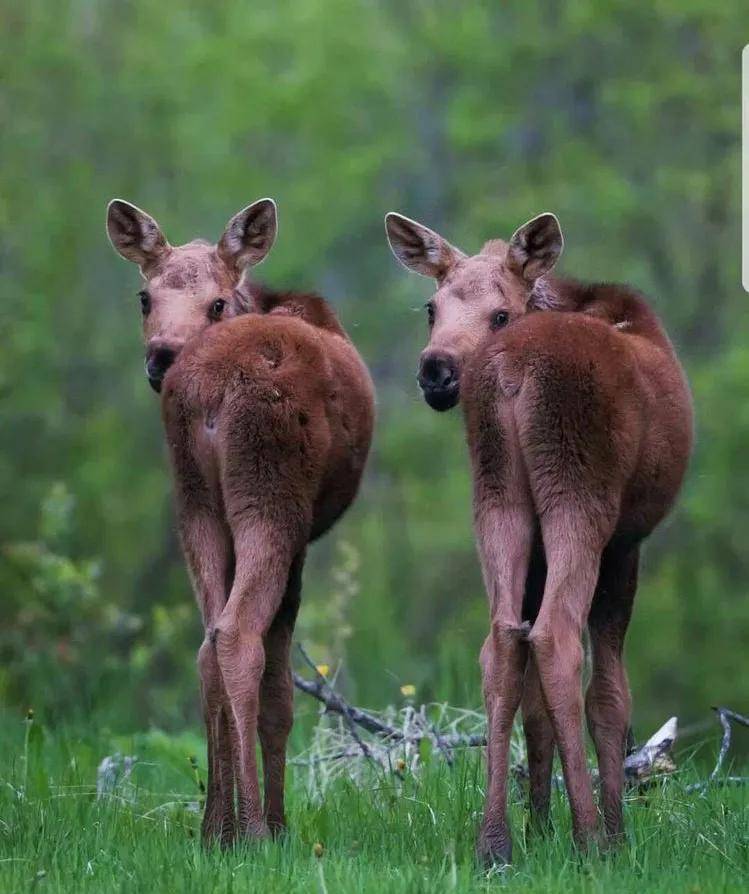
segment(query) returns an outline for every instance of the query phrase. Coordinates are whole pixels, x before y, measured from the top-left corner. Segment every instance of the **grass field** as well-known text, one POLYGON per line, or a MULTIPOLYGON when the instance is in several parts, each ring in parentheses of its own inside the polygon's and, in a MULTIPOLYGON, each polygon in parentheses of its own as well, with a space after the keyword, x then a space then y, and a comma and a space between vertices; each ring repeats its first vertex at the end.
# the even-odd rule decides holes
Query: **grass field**
POLYGON ((515 791, 512 811, 516 842, 514 866, 485 873, 473 860, 474 837, 483 797, 484 769, 478 753, 462 755, 452 770, 436 758, 416 776, 384 775, 363 790, 344 780, 334 783, 320 804, 308 794, 306 770, 290 769, 288 814, 291 828, 285 841, 242 846, 226 853, 204 850, 199 843, 198 783, 188 755, 197 754, 199 768, 204 763, 202 738, 196 733, 169 737, 159 731, 118 737, 103 731, 43 731, 38 721, 29 726, 16 716, 4 716, 0 737, 0 892, 43 891, 347 892, 519 891, 530 892, 704 892, 749 890, 749 788, 716 788, 703 795, 689 794, 684 787, 697 776, 691 765, 643 797, 630 797, 627 807, 628 845, 615 855, 576 858, 570 848, 568 811, 562 794, 555 795, 553 833, 545 839, 525 837, 522 792, 515 791), (97 765, 103 757, 117 752, 139 756, 129 781, 108 797, 96 800, 97 765))

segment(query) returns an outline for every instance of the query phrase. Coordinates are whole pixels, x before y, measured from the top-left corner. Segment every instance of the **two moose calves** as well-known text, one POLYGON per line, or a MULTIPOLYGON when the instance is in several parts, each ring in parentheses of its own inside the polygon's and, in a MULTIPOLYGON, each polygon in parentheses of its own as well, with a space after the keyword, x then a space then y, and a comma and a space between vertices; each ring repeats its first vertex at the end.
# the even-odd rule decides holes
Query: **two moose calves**
MULTIPOLYGON (((493 240, 471 257, 422 224, 392 213, 385 223, 392 251, 407 268, 434 278, 438 287, 427 305, 430 337, 420 361, 419 382, 427 404, 441 412, 462 401, 473 470, 476 529, 492 624, 481 654, 488 725, 488 792, 478 851, 485 861, 510 860, 512 840, 506 814, 509 741, 514 716, 520 706, 528 745, 531 815, 541 825, 548 816, 553 749, 559 748, 577 842, 584 847, 596 835, 597 817, 582 737, 584 711, 598 752, 605 830, 613 839, 622 836, 623 751, 629 722, 629 694, 621 652, 636 589, 640 544, 669 510, 680 488, 691 446, 691 403, 684 375, 658 319, 641 296, 628 287, 580 284, 551 274, 564 242, 555 215, 543 214, 518 229, 508 242, 493 240), (587 624, 592 644, 592 677, 583 705, 581 634, 587 624)), ((180 530, 206 632, 198 660, 208 747, 209 776, 203 829, 206 839, 228 842, 236 835, 261 836, 284 826, 285 748, 293 716, 289 650, 301 593, 301 577, 307 544, 332 526, 356 496, 370 444, 374 413, 373 386, 361 359, 327 303, 316 295, 274 292, 252 283, 249 272, 271 249, 276 233, 276 204, 265 198, 234 215, 216 246, 199 240, 173 248, 151 216, 124 201, 110 202, 107 229, 117 252, 138 264, 145 283, 140 295, 149 382, 162 395, 162 409, 174 473, 180 530), (264 804, 261 798, 255 754, 258 738, 263 758, 264 804)))

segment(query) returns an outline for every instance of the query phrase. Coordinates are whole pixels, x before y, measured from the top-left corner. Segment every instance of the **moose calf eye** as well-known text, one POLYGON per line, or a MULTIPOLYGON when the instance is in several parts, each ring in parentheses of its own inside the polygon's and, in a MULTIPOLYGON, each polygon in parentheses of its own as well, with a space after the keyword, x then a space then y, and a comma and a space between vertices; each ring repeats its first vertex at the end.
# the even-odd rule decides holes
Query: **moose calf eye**
POLYGON ((505 311, 496 311, 491 318, 491 329, 496 330, 506 326, 509 321, 509 314, 505 311))
POLYGON ((435 310, 434 305, 431 301, 424 305, 427 311, 428 324, 431 328, 433 326, 435 319, 435 310))
POLYGON ((227 302, 223 299, 216 299, 211 305, 209 313, 209 317, 214 320, 218 320, 221 316, 224 310, 227 302))
POLYGON ((138 295, 140 300, 141 310, 143 315, 145 316, 150 312, 151 302, 149 294, 145 291, 138 292, 138 295))

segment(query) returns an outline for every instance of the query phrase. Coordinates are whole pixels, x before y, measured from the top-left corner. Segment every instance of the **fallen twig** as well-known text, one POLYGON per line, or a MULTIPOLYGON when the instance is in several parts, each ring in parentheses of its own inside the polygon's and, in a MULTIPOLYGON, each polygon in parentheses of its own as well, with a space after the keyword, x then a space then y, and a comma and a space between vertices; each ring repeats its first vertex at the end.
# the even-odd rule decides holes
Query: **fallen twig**
POLYGON ((370 749, 360 736, 356 728, 356 720, 353 715, 353 709, 344 700, 340 698, 324 676, 319 670, 300 643, 298 646, 300 653, 305 661, 314 671, 319 682, 334 698, 338 699, 341 709, 341 713, 346 722, 352 737, 359 747, 362 753, 367 759, 372 760, 372 755, 370 749))
MULTIPOLYGON (((370 712, 350 705, 332 686, 328 680, 321 675, 312 661, 300 645, 299 648, 306 660, 315 672, 317 679, 313 682, 296 673, 293 674, 294 685, 301 691, 315 698, 323 704, 326 712, 337 714, 349 719, 370 733, 383 738, 401 742, 407 738, 414 740, 424 736, 407 737, 402 731, 380 719, 370 712)), ((442 734, 430 723, 432 734, 438 749, 444 753, 455 748, 468 747, 482 747, 486 745, 486 736, 482 734, 442 734)))
POLYGON ((730 748, 732 735, 732 721, 749 727, 749 718, 730 709, 718 706, 713 706, 712 710, 715 711, 723 730, 720 747, 715 766, 707 780, 692 784, 686 787, 688 792, 702 791, 714 784, 733 785, 749 783, 749 777, 730 776, 719 778, 718 776, 730 748))
MULTIPOLYGON (((486 746, 485 718, 479 713, 441 706, 430 706, 430 712, 439 711, 437 722, 427 716, 427 705, 418 710, 410 703, 399 711, 391 709, 382 715, 350 705, 336 690, 332 682, 320 672, 302 646, 298 648, 306 664, 314 671, 315 679, 311 681, 294 673, 295 687, 321 702, 325 713, 340 716, 346 728, 321 730, 319 739, 307 755, 295 758, 293 763, 310 767, 342 766, 351 774, 357 774, 355 759, 363 755, 370 762, 386 768, 399 767, 399 773, 410 763, 413 769, 420 761, 419 743, 427 739, 451 766, 453 759, 452 751, 457 748, 486 746), (394 749, 399 760, 393 761, 394 749)), ((626 785, 641 788, 677 770, 671 754, 678 735, 678 720, 672 716, 642 746, 633 748, 623 762, 626 785)), ((719 775, 731 745, 732 722, 749 727, 749 718, 725 707, 715 707, 715 711, 723 730, 720 749, 716 763, 708 779, 688 786, 686 791, 702 791, 710 784, 735 785, 749 783, 749 777, 719 775)), ((512 775, 518 781, 527 781, 528 773, 522 738, 517 734, 513 742, 512 775)), ((554 776, 554 785, 563 789, 563 778, 554 776)), ((597 780, 598 773, 594 768, 591 775, 597 780)), ((329 779, 337 771, 326 771, 329 779)))
MULTIPOLYGON (((372 734, 389 738, 398 739, 402 738, 402 734, 394 728, 387 725, 368 712, 349 705, 317 671, 313 664, 316 674, 316 681, 310 681, 295 672, 293 676, 294 685, 301 691, 315 698, 325 706, 326 711, 344 716, 348 716, 357 724, 372 734)), ((305 656, 309 664, 309 656, 305 656)))
POLYGON ((645 744, 626 757, 624 764, 624 773, 626 782, 639 784, 656 774, 672 773, 676 768, 670 755, 678 735, 678 722, 676 717, 672 717, 647 740, 645 744))
MULTIPOLYGON (((368 778, 364 768, 372 766, 403 779, 408 772, 413 772, 428 757, 421 746, 426 740, 450 766, 453 761, 452 751, 457 748, 482 746, 486 744, 484 715, 478 712, 437 704, 421 705, 419 709, 409 702, 399 709, 389 708, 383 713, 362 710, 350 704, 335 688, 335 681, 322 674, 302 646, 299 651, 305 663, 314 673, 314 680, 307 679, 299 674, 293 674, 295 687, 319 701, 331 721, 316 726, 311 744, 305 751, 291 760, 291 765, 308 768, 310 792, 320 796, 331 780, 344 775, 364 784, 368 778)), ((517 736, 513 746, 514 761, 524 760, 524 747, 517 736)))

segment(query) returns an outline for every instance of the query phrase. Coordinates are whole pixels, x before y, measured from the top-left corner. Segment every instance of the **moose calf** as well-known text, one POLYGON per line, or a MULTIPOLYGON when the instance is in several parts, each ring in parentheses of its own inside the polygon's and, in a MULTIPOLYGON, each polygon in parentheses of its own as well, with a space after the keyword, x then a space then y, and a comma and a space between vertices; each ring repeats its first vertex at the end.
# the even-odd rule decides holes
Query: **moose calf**
POLYGON ((276 232, 276 205, 268 199, 253 203, 231 219, 217 246, 198 240, 177 248, 169 245, 155 220, 133 205, 116 199, 109 204, 107 226, 112 245, 123 257, 138 264, 145 282, 140 294, 148 379, 155 390, 162 391, 162 411, 175 479, 179 529, 206 632, 197 660, 208 744, 208 780, 202 837, 227 843, 235 836, 260 837, 284 827, 284 774, 286 745, 292 721, 292 687, 289 648, 298 608, 306 545, 329 529, 355 498, 370 444, 374 416, 372 382, 361 359, 327 303, 316 295, 273 292, 251 284, 246 273, 270 251, 276 232), (265 805, 261 804, 256 763, 256 733, 262 749, 265 805))
POLYGON ((462 399, 473 473, 475 528, 490 607, 491 630, 480 653, 488 727, 488 791, 477 851, 486 862, 511 859, 511 838, 506 811, 509 740, 515 713, 521 703, 529 761, 531 814, 543 826, 548 817, 553 751, 558 746, 571 808, 574 838, 582 849, 596 835, 597 815, 584 747, 581 634, 587 622, 592 648, 592 674, 584 705, 598 757, 605 830, 611 840, 622 836, 623 763, 631 703, 622 652, 636 588, 640 545, 671 508, 684 476, 692 443, 692 411, 688 385, 667 335, 642 296, 628 286, 581 283, 548 275, 562 251, 563 238, 555 215, 543 213, 518 229, 509 241, 489 241, 478 255, 468 257, 429 228, 393 212, 386 217, 387 236, 395 256, 405 267, 436 280, 437 291, 427 305, 431 338, 421 357, 418 380, 428 405, 446 411, 462 399))

